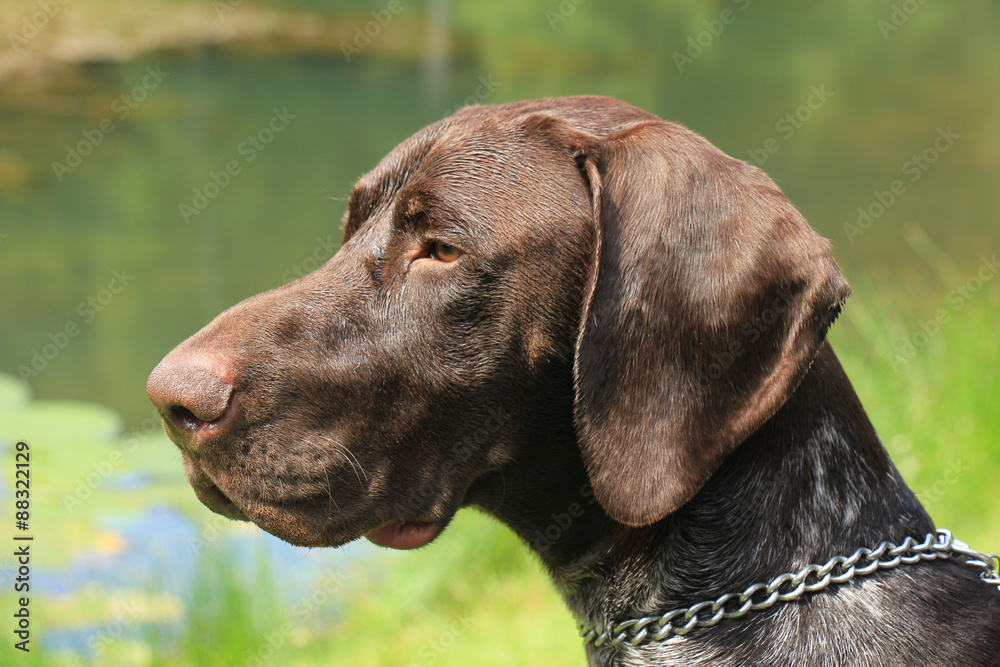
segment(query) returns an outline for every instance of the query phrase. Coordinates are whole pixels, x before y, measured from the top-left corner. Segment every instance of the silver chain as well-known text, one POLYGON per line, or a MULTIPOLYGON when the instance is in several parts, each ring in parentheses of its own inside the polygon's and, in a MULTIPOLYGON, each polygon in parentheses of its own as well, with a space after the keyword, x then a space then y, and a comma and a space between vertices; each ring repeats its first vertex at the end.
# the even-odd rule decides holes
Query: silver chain
POLYGON ((674 609, 659 616, 650 616, 623 621, 605 630, 580 622, 580 632, 585 644, 592 642, 597 647, 607 644, 612 646, 627 642, 634 645, 650 641, 660 641, 675 635, 683 636, 698 627, 712 627, 724 619, 740 618, 749 612, 768 609, 778 603, 797 600, 807 593, 815 593, 833 584, 843 584, 858 576, 867 576, 878 570, 891 570, 901 565, 946 558, 956 554, 968 557, 966 564, 981 569, 980 577, 990 585, 996 584, 1000 591, 1000 556, 976 552, 966 544, 954 538, 949 530, 939 529, 934 533, 928 533, 922 543, 909 536, 899 546, 885 540, 872 549, 860 548, 849 556, 836 555, 823 565, 811 564, 796 573, 780 574, 768 583, 755 583, 740 593, 727 593, 714 600, 703 601, 689 607, 674 609))

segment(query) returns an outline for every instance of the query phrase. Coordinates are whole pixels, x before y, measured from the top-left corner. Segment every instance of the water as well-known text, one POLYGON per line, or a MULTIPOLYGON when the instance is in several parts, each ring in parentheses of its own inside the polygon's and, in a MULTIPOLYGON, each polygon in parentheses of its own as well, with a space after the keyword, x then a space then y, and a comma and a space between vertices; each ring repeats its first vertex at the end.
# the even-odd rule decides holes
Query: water
POLYGON ((237 60, 218 58, 88 67, 41 102, 37 96, 5 96, 0 118, 0 144, 25 181, 3 189, 0 284, 6 285, 0 304, 5 325, 0 334, 0 369, 19 375, 19 366, 37 395, 97 399, 121 409, 130 425, 149 416, 143 380, 161 355, 228 305, 285 281, 328 257, 339 244, 342 198, 354 180, 400 139, 431 120, 431 115, 400 106, 394 96, 412 94, 420 68, 408 74, 391 69, 392 82, 371 83, 380 71, 362 74, 335 61, 301 59, 237 60), (180 204, 194 200, 194 190, 215 192, 211 174, 223 173, 229 161, 238 161, 243 168, 188 225, 179 211, 180 204), (120 120, 120 95, 143 81, 148 67, 158 68, 167 75, 127 117, 120 120), (285 127, 258 150, 244 142, 267 128, 276 110, 286 116, 285 127), (51 163, 71 164, 66 146, 90 151, 72 171, 56 174, 51 163), (343 131, 363 124, 371 131, 343 131), (89 137, 103 137, 88 149, 89 137), (277 243, 291 235, 298 243, 277 243))
MULTIPOLYGON (((122 636, 141 641, 152 625, 158 626, 158 632, 168 634, 180 632, 183 613, 195 603, 191 600, 193 582, 199 580, 197 568, 206 566, 204 558, 221 558, 239 586, 266 596, 261 579, 279 581, 277 603, 288 609, 316 591, 319 583, 357 558, 372 555, 374 546, 358 544, 337 552, 301 549, 282 542, 248 526, 208 521, 221 527, 208 535, 213 541, 205 543, 211 554, 192 548, 205 529, 172 507, 156 506, 138 516, 122 517, 110 512, 94 526, 105 539, 118 541, 119 545, 105 550, 77 552, 66 567, 36 569, 32 574, 32 590, 38 597, 63 600, 98 590, 101 599, 118 600, 119 614, 127 614, 129 609, 147 607, 145 621, 123 623, 122 636), (156 605, 162 609, 158 614, 149 614, 148 608, 156 605)), ((45 628, 43 643, 46 651, 70 650, 84 656, 93 654, 93 638, 108 632, 106 621, 86 614, 67 623, 45 628)), ((336 623, 337 609, 336 600, 324 604, 330 623, 336 623)), ((12 573, 3 569, 0 577, 9 577, 12 573)))
POLYGON ((679 73, 674 57, 701 25, 659 18, 662 35, 655 40, 641 12, 622 15, 636 41, 615 43, 606 35, 592 45, 593 52, 618 59, 599 65, 584 58, 579 33, 595 17, 580 10, 551 34, 544 20, 480 44, 478 53, 455 57, 444 85, 429 86, 421 63, 361 58, 349 64, 339 57, 229 55, 212 52, 172 54, 125 64, 94 64, 63 75, 41 90, 0 91, 0 234, 0 372, 23 373, 38 396, 96 399, 121 411, 130 426, 150 415, 142 387, 149 370, 168 350, 228 305, 293 278, 328 257, 339 243, 343 201, 353 181, 400 141, 478 91, 487 102, 583 92, 615 94, 702 133, 732 155, 762 163, 819 231, 831 238, 850 279, 856 267, 889 266, 904 279, 934 270, 912 250, 904 231, 915 226, 925 231, 951 264, 960 268, 1000 243, 996 183, 1000 174, 1000 137, 995 120, 1000 109, 1000 49, 988 27, 1000 28, 996 12, 986 12, 973 23, 966 13, 946 18, 927 13, 928 35, 894 33, 887 45, 872 25, 817 9, 800 10, 807 19, 795 31, 788 17, 759 6, 746 11, 721 38, 679 73), (540 68, 513 54, 511 44, 540 35, 538 58, 552 65, 540 68), (857 225, 862 209, 877 214, 863 234, 853 237, 845 225, 857 225), (69 172, 52 164, 70 165, 67 147, 90 152, 69 172), (281 131, 267 136, 274 113, 289 115, 281 131), (957 137, 941 152, 934 144, 949 129, 957 137), (208 203, 203 211, 185 217, 180 206, 208 203), (913 156, 934 160, 916 168, 913 156), (269 143, 246 143, 260 133, 269 143), (906 191, 892 194, 897 179, 906 191))

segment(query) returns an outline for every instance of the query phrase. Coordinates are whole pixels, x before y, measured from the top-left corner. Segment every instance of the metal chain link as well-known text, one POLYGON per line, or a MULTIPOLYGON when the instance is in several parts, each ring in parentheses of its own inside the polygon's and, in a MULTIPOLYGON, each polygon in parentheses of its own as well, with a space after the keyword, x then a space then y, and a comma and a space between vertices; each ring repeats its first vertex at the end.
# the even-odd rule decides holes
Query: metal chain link
POLYGON ((946 558, 956 554, 970 558, 965 563, 983 570, 980 575, 984 582, 997 585, 1000 591, 1000 556, 976 552, 963 542, 956 540, 947 529, 939 529, 934 533, 928 533, 922 543, 909 536, 898 546, 884 540, 872 549, 860 548, 848 557, 837 555, 822 565, 810 564, 797 573, 782 573, 767 583, 755 583, 740 593, 727 593, 713 600, 704 601, 685 608, 674 609, 659 616, 650 616, 623 621, 605 630, 580 622, 579 627, 585 645, 591 642, 597 647, 607 644, 613 646, 625 642, 635 645, 646 642, 663 640, 673 635, 685 635, 698 627, 712 627, 724 619, 740 618, 750 612, 768 609, 778 603, 797 600, 807 593, 819 592, 832 584, 843 584, 858 576, 867 576, 878 570, 891 570, 901 565, 946 558))

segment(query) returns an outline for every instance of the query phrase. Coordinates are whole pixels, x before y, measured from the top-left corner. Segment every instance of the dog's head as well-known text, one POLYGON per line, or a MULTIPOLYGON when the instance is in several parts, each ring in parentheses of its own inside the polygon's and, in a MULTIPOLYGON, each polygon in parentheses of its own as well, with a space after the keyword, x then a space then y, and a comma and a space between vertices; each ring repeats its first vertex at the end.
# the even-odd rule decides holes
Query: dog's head
POLYGON ((610 517, 632 526, 651 524, 679 507, 699 489, 726 456, 780 407, 804 374, 849 291, 823 238, 818 237, 771 181, 756 168, 726 156, 696 134, 607 97, 577 97, 464 109, 408 138, 357 183, 350 197, 342 248, 322 268, 283 287, 253 297, 226 311, 168 355, 151 374, 147 387, 183 457, 190 482, 206 506, 230 517, 249 520, 296 545, 339 545, 365 535, 377 543, 404 549, 433 540, 479 478, 516 462, 526 449, 546 446, 537 435, 556 423, 573 432, 597 499, 610 517))

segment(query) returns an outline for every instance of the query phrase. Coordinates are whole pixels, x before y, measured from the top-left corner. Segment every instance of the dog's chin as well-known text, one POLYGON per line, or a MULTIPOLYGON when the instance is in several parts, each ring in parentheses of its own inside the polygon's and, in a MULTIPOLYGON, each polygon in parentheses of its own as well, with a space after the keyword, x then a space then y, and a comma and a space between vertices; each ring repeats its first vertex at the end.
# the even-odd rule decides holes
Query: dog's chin
POLYGON ((378 546, 401 550, 416 549, 433 541, 449 523, 452 513, 442 516, 417 516, 389 520, 385 517, 379 518, 359 507, 343 516, 339 508, 330 506, 330 494, 288 499, 265 499, 249 497, 231 484, 227 475, 218 471, 210 475, 206 468, 185 456, 185 464, 188 480, 199 500, 212 511, 233 520, 252 522, 265 531, 293 545, 309 547, 338 547, 354 541, 363 536, 378 546), (331 515, 340 515, 339 520, 331 522, 331 515))
POLYGON ((285 503, 276 503, 242 500, 238 503, 205 475, 196 475, 190 482, 199 500, 210 510, 232 520, 251 522, 272 535, 297 546, 316 547, 335 547, 344 545, 361 537, 363 531, 347 532, 330 525, 323 512, 317 512, 317 503, 308 501, 285 503))
POLYGON ((191 484, 199 501, 209 509, 216 513, 232 520, 249 521, 249 519, 239 506, 234 502, 214 484, 205 478, 196 483, 192 481, 191 484))
MULTIPOLYGON (((363 536, 378 546, 403 550, 419 548, 433 541, 445 528, 447 521, 391 521, 369 530, 346 527, 341 525, 331 525, 322 513, 309 512, 303 507, 274 504, 251 503, 244 508, 236 518, 251 521, 265 531, 293 545, 307 547, 339 547, 354 541, 363 536)), ((209 506, 214 512, 219 509, 209 506)))
POLYGON ((324 519, 320 519, 314 503, 270 503, 254 502, 244 503, 242 507, 233 501, 216 485, 202 478, 194 489, 199 500, 212 511, 233 520, 252 522, 265 531, 293 545, 307 547, 339 547, 356 540, 363 536, 378 546, 402 550, 419 548, 433 541, 445 528, 447 521, 394 520, 367 531, 363 529, 352 531, 331 525, 324 519))
POLYGON ((244 509, 244 513, 248 519, 265 531, 295 546, 310 547, 339 547, 356 540, 362 536, 362 532, 331 524, 327 512, 317 512, 314 505, 306 509, 305 503, 297 503, 290 504, 250 503, 244 509))

